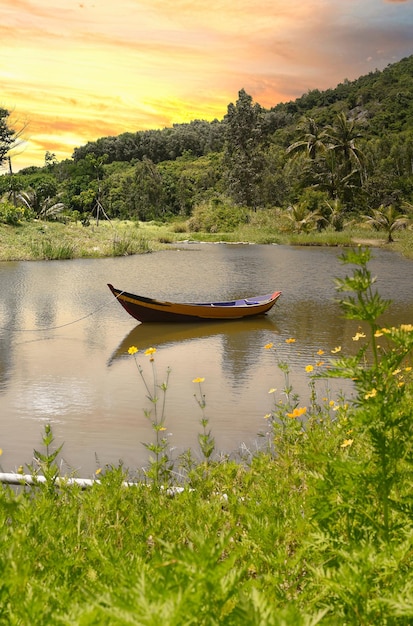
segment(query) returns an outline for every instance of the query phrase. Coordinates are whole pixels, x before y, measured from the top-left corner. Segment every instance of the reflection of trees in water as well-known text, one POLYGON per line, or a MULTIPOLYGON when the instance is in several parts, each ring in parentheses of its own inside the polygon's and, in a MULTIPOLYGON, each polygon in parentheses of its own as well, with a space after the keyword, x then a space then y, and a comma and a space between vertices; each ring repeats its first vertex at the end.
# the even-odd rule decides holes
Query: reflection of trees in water
POLYGON ((51 328, 56 325, 56 297, 55 295, 47 297, 45 295, 35 303, 35 316, 36 326, 40 329, 46 329, 51 328))
POLYGON ((113 365, 117 360, 127 357, 129 347, 135 345, 140 350, 144 350, 149 347, 157 347, 219 337, 222 341, 222 350, 223 370, 229 372, 237 381, 241 374, 245 377, 245 371, 256 361, 256 357, 251 358, 250 354, 254 354, 262 348, 271 332, 278 332, 275 323, 268 317, 258 317, 253 319, 219 322, 210 322, 190 324, 141 324, 135 327, 121 342, 108 361, 108 366, 113 365))
POLYGON ((5 391, 7 387, 10 378, 9 373, 12 365, 11 342, 9 338, 9 334, 8 333, 0 337, 0 393, 5 391))
POLYGON ((47 294, 38 291, 36 297, 30 301, 30 307, 26 307, 24 283, 20 274, 17 280, 15 271, 6 271, 1 274, 2 309, 3 315, 0 324, 0 392, 6 390, 9 380, 14 355, 15 333, 19 333, 23 335, 26 331, 53 327, 56 322, 56 295, 53 290, 47 294), (24 328, 24 312, 29 308, 34 311, 35 324, 29 328, 24 328))
POLYGON ((274 335, 278 332, 275 326, 272 328, 251 330, 234 334, 230 333, 222 334, 222 366, 224 375, 229 378, 234 388, 241 386, 247 377, 250 369, 258 364, 264 353, 264 346, 268 343, 274 341, 274 335))
POLYGON ((5 391, 9 381, 13 358, 13 352, 12 348, 13 344, 12 335, 12 329, 15 325, 15 318, 14 311, 16 310, 12 303, 6 307, 6 316, 2 319, 0 333, 0 392, 5 391))

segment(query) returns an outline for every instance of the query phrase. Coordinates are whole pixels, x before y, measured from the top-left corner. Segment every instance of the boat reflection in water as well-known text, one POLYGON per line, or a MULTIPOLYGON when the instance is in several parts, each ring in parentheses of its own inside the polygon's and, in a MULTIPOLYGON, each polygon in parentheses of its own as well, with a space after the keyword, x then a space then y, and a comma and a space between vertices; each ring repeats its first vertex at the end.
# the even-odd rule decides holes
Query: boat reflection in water
POLYGON ((276 323, 268 316, 245 319, 244 320, 194 323, 176 324, 147 323, 137 325, 121 342, 108 361, 108 366, 112 366, 116 362, 129 357, 128 349, 132 346, 136 346, 140 352, 152 347, 156 348, 213 339, 221 341, 222 369, 235 380, 241 380, 250 366, 256 359, 251 357, 267 342, 271 339, 271 335, 279 333, 276 323))

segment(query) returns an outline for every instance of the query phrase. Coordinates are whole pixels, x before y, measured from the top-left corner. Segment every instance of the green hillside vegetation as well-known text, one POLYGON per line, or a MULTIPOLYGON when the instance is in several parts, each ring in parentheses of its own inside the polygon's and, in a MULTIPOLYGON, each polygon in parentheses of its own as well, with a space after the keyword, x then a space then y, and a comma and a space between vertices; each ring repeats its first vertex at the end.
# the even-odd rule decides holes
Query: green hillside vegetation
MULTIPOLYGON (((203 233, 212 237, 230 238, 239 230, 249 241, 259 235, 253 224, 266 224, 264 241, 294 241, 298 235, 316 241, 323 232, 325 242, 341 241, 339 233, 362 229, 360 236, 392 240, 396 231, 410 230, 413 204, 413 59, 413 55, 385 68, 324 91, 312 90, 296 100, 265 109, 241 88, 236 103, 230 103, 223 120, 209 122, 198 120, 164 129, 124 133, 116 137, 105 137, 75 149, 72 158, 58 163, 52 153, 46 153, 44 167, 29 167, 19 173, 0 177, 0 223, 17 226, 33 219, 88 225, 97 218, 169 225, 170 237, 203 233)), ((2 109, 0 113, 0 157, 4 162, 16 136, 7 126, 8 112, 2 109)))

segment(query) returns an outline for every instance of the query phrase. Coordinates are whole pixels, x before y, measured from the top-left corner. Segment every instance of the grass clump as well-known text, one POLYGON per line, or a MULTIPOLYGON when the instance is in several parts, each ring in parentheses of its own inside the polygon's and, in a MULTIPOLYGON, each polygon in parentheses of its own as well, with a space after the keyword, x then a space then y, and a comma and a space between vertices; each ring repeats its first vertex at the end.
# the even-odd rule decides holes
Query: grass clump
MULTIPOLYGON (((276 363, 284 378, 282 389, 270 389, 272 405, 266 417, 266 432, 261 447, 254 452, 245 450, 240 461, 218 457, 207 417, 202 377, 195 378, 195 400, 201 412, 198 462, 188 453, 172 460, 166 434, 165 399, 169 383, 169 369, 161 381, 155 367, 155 348, 147 349, 152 381, 148 382, 134 346, 130 347, 150 408, 144 413, 152 425, 154 441, 146 445, 151 459, 143 480, 129 486, 131 476, 124 466, 99 468, 91 487, 85 490, 60 479, 58 454, 49 425, 44 431, 44 452, 36 452, 29 473, 45 480, 13 490, 5 485, 0 491, 0 624, 142 624, 307 625, 411 624, 413 620, 413 516, 412 497, 413 443, 413 383, 412 374, 413 324, 406 323, 397 328, 383 328, 378 320, 388 305, 373 289, 374 281, 368 269, 369 251, 360 248, 343 254, 342 263, 353 266, 351 275, 336 282, 344 314, 355 322, 354 342, 358 349, 353 356, 343 355, 339 346, 328 359, 321 349, 306 368, 309 378, 309 398, 303 402, 294 391, 287 362, 276 363), (334 398, 319 386, 332 378, 353 379, 356 399, 334 398)), ((276 347, 271 343, 264 347, 272 355, 276 347)))
POLYGON ((48 239, 43 239, 39 241, 33 242, 33 254, 35 258, 46 260, 65 260, 74 258, 75 254, 75 247, 69 243, 54 243, 48 239))

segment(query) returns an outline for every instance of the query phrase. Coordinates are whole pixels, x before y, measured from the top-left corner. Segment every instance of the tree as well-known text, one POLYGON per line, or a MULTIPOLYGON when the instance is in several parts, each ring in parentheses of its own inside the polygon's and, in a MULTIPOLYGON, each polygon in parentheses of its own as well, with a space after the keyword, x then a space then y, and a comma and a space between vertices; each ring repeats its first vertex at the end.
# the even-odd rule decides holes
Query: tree
POLYGON ((142 161, 137 163, 134 170, 134 178, 132 191, 133 195, 133 205, 135 212, 135 217, 144 221, 161 217, 165 214, 164 194, 161 175, 156 165, 150 159, 144 158, 142 161))
POLYGON ((20 175, 6 176, 7 180, 10 181, 8 194, 10 198, 13 198, 13 203, 22 205, 32 211, 36 216, 44 218, 50 217, 55 213, 63 209, 63 205, 57 200, 58 192, 58 184, 53 175, 41 173, 24 176, 20 175))
POLYGON ((287 153, 305 153, 305 162, 300 165, 300 170, 296 173, 303 187, 307 187, 311 185, 323 190, 327 190, 333 200, 337 199, 350 206, 354 197, 355 190, 363 185, 364 175, 364 155, 356 144, 356 140, 362 136, 358 124, 355 120, 348 120, 344 113, 338 113, 334 125, 328 125, 323 128, 312 117, 303 117, 298 128, 303 136, 287 148, 287 153))
POLYGON ((319 152, 324 152, 326 149, 326 141, 327 135, 326 130, 322 129, 313 118, 304 116, 301 120, 297 128, 301 135, 300 139, 289 146, 286 153, 290 153, 304 150, 309 158, 313 160, 315 159, 319 152))
POLYGON ((340 156, 343 167, 343 172, 344 176, 350 175, 353 171, 357 171, 360 177, 360 183, 363 183, 363 169, 364 155, 356 144, 356 140, 362 137, 359 126, 355 120, 349 120, 342 111, 337 116, 334 124, 326 128, 325 136, 329 141, 329 149, 340 156))
POLYGON ((259 203, 259 185, 261 181, 265 157, 263 150, 264 140, 263 127, 263 112, 259 104, 253 104, 252 98, 243 89, 238 93, 239 97, 235 105, 230 103, 224 121, 226 128, 225 160, 227 167, 229 188, 230 194, 236 202, 251 207, 256 208, 259 203))
POLYGON ((292 224, 294 232, 302 232, 307 233, 318 228, 318 224, 325 220, 319 210, 310 211, 307 207, 305 202, 301 202, 299 203, 288 207, 286 215, 292 224))
POLYGON ((390 243, 394 242, 392 235, 394 231, 406 227, 410 219, 405 215, 398 213, 392 205, 385 207, 383 205, 378 209, 374 209, 371 216, 365 216, 366 222, 370 224, 378 230, 384 230, 387 235, 387 242, 390 243))
POLYGON ((19 193, 18 198, 19 203, 31 212, 34 211, 37 217, 44 220, 50 220, 55 219, 57 215, 65 209, 65 205, 54 198, 48 197, 39 198, 35 191, 32 189, 19 193))
POLYGON ((16 138, 16 131, 10 128, 8 123, 9 113, 6 109, 0 108, 0 166, 2 165, 9 151, 15 142, 16 138))

